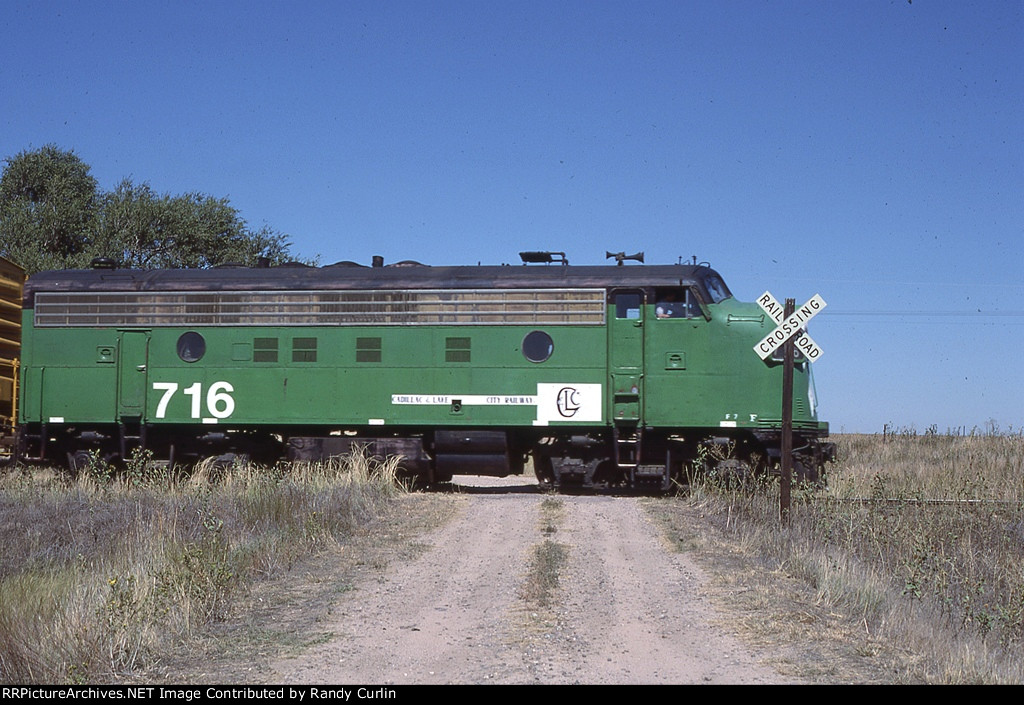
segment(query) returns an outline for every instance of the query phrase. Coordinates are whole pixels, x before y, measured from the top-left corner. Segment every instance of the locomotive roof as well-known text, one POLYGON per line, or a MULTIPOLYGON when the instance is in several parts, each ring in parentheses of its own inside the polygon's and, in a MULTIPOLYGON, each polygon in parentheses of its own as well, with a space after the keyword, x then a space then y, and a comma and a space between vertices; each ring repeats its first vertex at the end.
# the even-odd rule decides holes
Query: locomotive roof
POLYGON ((289 265, 266 268, 226 267, 207 269, 174 269, 152 270, 111 269, 65 270, 41 272, 29 278, 25 288, 25 303, 30 306, 35 292, 132 291, 238 291, 444 289, 589 288, 694 286, 706 294, 705 281, 714 277, 721 284, 722 280, 716 271, 702 264, 603 266, 539 265, 465 266, 433 266, 401 263, 382 267, 367 267, 346 262, 322 267, 289 265))

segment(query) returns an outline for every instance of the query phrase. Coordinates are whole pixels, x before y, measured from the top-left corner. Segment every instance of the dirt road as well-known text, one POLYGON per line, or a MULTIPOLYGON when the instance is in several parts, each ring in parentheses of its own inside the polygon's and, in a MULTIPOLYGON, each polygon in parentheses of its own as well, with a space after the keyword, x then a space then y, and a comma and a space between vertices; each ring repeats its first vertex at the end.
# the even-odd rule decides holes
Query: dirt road
POLYGON ((669 549, 634 497, 586 496, 545 497, 530 486, 499 480, 500 487, 470 489, 453 499, 462 504, 458 518, 422 539, 430 546, 416 560, 394 563, 339 597, 327 628, 334 634, 331 640, 274 664, 272 680, 293 683, 445 684, 450 683, 550 683, 621 684, 644 683, 775 683, 788 681, 759 660, 727 632, 709 601, 701 597, 702 572, 683 555, 669 549), (554 574, 558 581, 547 604, 531 593, 531 581, 551 579, 554 574), (543 574, 536 563, 537 548, 558 547, 556 564, 543 574))

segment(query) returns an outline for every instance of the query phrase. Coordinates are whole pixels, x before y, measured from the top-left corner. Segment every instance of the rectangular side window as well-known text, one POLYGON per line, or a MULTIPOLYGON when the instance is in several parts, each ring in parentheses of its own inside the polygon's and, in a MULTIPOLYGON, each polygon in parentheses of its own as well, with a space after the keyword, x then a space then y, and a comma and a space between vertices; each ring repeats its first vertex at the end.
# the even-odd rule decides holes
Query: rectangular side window
POLYGON ((471 361, 471 341, 469 337, 447 337, 446 342, 445 362, 454 362, 467 363, 471 361))
POLYGON ((656 293, 656 299, 655 314, 657 319, 690 319, 702 316, 702 312, 696 298, 691 289, 687 288, 675 288, 671 289, 659 289, 656 293))
POLYGON ((621 319, 640 319, 641 295, 638 293, 623 293, 615 295, 616 318, 621 319))
POLYGON ((377 337, 360 337, 356 339, 356 361, 361 362, 380 363, 382 358, 382 347, 381 338, 377 337))
POLYGON ((292 362, 317 362, 317 338, 312 338, 304 337, 302 338, 292 338, 292 362))
POLYGON ((253 344, 253 362, 278 362, 278 338, 255 338, 253 344))

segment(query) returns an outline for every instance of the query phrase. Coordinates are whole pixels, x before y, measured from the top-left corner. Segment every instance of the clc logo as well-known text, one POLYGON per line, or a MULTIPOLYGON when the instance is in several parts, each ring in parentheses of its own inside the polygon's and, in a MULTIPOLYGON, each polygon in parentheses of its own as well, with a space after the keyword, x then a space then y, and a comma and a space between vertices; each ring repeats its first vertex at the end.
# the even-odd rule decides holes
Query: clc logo
POLYGON ((556 403, 557 409, 560 415, 565 418, 570 418, 574 416, 580 408, 580 404, 578 400, 579 391, 573 387, 564 387, 557 393, 556 403))

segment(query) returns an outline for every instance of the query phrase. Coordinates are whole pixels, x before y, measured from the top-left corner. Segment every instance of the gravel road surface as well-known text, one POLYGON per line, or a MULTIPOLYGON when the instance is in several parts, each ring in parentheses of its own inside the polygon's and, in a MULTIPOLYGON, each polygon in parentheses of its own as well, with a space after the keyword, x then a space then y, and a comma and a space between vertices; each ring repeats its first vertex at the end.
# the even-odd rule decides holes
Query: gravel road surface
POLYGON ((686 556, 670 549, 636 498, 587 495, 553 497, 540 493, 531 482, 519 479, 464 478, 464 492, 453 498, 462 505, 456 520, 419 539, 429 545, 414 560, 393 563, 341 595, 326 627, 334 638, 274 664, 274 680, 291 683, 458 684, 498 683, 597 684, 779 683, 791 681, 764 664, 729 632, 726 621, 701 594, 705 576, 686 556), (557 584, 545 606, 529 593, 538 547, 558 545, 557 584))

